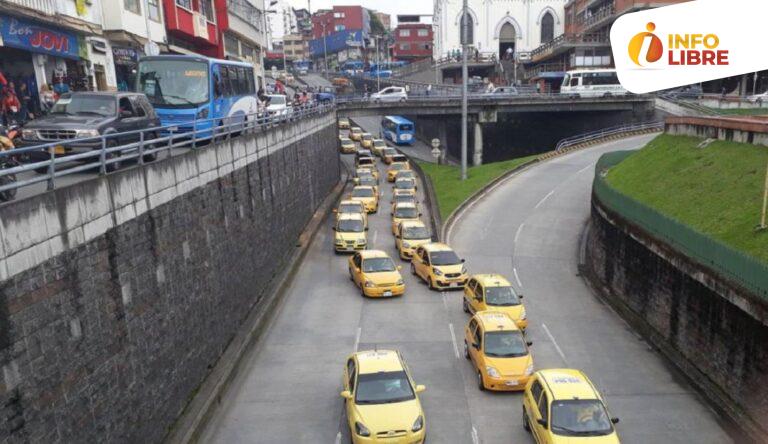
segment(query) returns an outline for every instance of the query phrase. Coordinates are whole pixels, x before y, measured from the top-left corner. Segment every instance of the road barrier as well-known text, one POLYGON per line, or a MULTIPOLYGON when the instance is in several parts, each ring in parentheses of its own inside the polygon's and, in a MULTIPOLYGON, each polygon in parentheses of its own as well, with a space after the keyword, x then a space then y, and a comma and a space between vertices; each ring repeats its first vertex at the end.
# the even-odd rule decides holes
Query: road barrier
POLYGON ((715 239, 661 213, 610 186, 605 179, 608 170, 631 155, 632 151, 618 151, 603 155, 597 163, 593 185, 593 194, 602 206, 641 228, 681 253, 757 296, 764 302, 768 302, 768 264, 734 249, 715 239))
POLYGON ((280 125, 288 124, 297 120, 335 110, 335 105, 314 105, 301 108, 279 115, 269 115, 262 113, 211 119, 203 119, 133 131, 103 135, 98 137, 78 138, 58 141, 4 151, 0 151, 0 164, 5 157, 23 160, 33 154, 46 153, 48 159, 34 162, 27 161, 11 168, 0 169, 0 192, 19 189, 43 182, 47 182, 47 190, 56 188, 56 179, 81 172, 97 170, 101 176, 117 169, 124 161, 134 159, 140 164, 153 160, 164 151, 170 156, 175 148, 197 149, 220 140, 228 140, 241 134, 251 134, 265 131, 280 125), (57 157, 57 152, 65 152, 67 146, 82 146, 83 143, 102 147, 75 154, 57 157), (39 175, 21 180, 9 180, 21 174, 35 170, 39 175), (138 139, 138 141, 119 145, 118 140, 138 139), (83 163, 80 165, 63 168, 63 164, 70 164, 74 162, 83 163), (192 128, 180 131, 182 125, 192 128))

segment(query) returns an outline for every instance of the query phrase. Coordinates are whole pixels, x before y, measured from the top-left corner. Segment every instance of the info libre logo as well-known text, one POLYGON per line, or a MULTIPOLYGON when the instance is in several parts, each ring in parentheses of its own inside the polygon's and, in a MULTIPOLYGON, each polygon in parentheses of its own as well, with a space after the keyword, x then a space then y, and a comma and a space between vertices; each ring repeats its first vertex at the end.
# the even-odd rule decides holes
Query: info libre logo
MULTIPOLYGON (((729 65, 728 50, 719 49, 720 40, 717 34, 667 34, 667 66, 674 66, 685 65, 720 66, 729 65)), ((630 41, 628 45, 628 53, 631 60, 639 67, 648 67, 663 59, 664 51, 664 46, 661 39, 654 33, 656 26, 652 21, 646 24, 646 32, 637 33, 630 41)))

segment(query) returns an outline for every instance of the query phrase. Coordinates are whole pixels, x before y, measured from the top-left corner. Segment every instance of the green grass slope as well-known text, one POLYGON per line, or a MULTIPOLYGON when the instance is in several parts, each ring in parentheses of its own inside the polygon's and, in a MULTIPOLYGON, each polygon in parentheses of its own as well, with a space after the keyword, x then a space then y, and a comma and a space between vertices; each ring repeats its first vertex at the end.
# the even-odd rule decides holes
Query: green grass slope
POLYGON ((662 135, 609 171, 607 181, 611 186, 673 218, 715 238, 732 247, 768 263, 768 232, 757 233, 754 229, 760 220, 765 174, 768 161, 768 147, 721 141, 714 142, 704 148, 697 147, 703 140, 690 137, 662 135))

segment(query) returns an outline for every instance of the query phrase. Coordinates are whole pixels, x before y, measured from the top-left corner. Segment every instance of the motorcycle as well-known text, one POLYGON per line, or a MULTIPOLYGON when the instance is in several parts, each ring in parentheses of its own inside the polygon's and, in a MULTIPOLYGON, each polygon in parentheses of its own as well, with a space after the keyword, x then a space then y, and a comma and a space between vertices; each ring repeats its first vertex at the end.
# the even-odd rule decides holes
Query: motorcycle
MULTIPOLYGON (((0 124, 0 151, 9 151, 14 149, 14 141, 20 133, 20 129, 17 125, 13 125, 7 128, 0 124)), ((16 167, 20 165, 15 155, 2 155, 0 158, 0 171, 16 167)), ((17 189, 8 189, 0 192, 0 201, 9 201, 15 198, 17 189)), ((0 186, 4 186, 9 184, 16 183, 17 179, 15 174, 4 174, 0 176, 0 186)))

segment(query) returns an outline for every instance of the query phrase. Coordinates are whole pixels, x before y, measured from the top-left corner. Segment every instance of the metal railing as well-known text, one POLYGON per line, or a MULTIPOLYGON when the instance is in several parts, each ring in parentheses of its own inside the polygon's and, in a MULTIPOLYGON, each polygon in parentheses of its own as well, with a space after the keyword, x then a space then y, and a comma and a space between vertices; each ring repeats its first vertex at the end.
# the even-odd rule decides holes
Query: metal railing
POLYGON ((135 160, 139 164, 154 160, 162 153, 173 156, 173 150, 181 148, 196 149, 223 140, 229 140, 242 134, 255 134, 285 124, 333 110, 336 106, 318 104, 287 111, 282 114, 257 113, 237 116, 185 121, 169 125, 92 137, 69 139, 0 151, 0 164, 16 166, 0 169, 0 193, 15 190, 45 182, 48 190, 55 189, 57 179, 77 173, 97 170, 100 175, 115 171, 125 160, 135 160), (35 171, 39 174, 17 179, 19 175, 35 171), (75 166, 63 165, 81 163, 75 166), (74 154, 65 154, 68 150, 74 154))
POLYGON ((654 122, 617 126, 603 129, 574 136, 562 140, 556 145, 555 152, 561 152, 575 146, 593 142, 619 135, 630 135, 636 133, 663 131, 665 122, 661 121, 654 122))
POLYGON ((581 18, 579 22, 582 27, 582 29, 587 30, 594 26, 594 25, 602 22, 606 19, 611 18, 615 13, 615 6, 612 2, 610 5, 599 9, 599 10, 590 16, 581 18))
MULTIPOLYGON (((520 101, 529 103, 531 100, 555 102, 560 103, 564 101, 575 102, 613 102, 625 100, 629 98, 647 100, 652 100, 653 96, 647 95, 634 95, 599 97, 582 97, 569 94, 562 94, 558 92, 536 92, 532 87, 526 88, 516 87, 519 94, 496 94, 480 92, 470 93, 467 99, 473 104, 496 104, 501 101, 508 102, 520 101)), ((338 96, 335 103, 339 105, 354 104, 368 104, 372 106, 385 105, 425 104, 445 102, 451 102, 451 105, 459 106, 458 100, 462 98, 460 92, 439 94, 415 94, 411 92, 406 100, 399 102, 382 101, 377 102, 369 97, 361 94, 338 96)))
POLYGON ((560 47, 585 43, 609 43, 609 39, 607 35, 602 33, 585 33, 570 35, 562 34, 550 41, 541 45, 530 52, 532 60, 538 56, 548 54, 556 49, 560 47))

